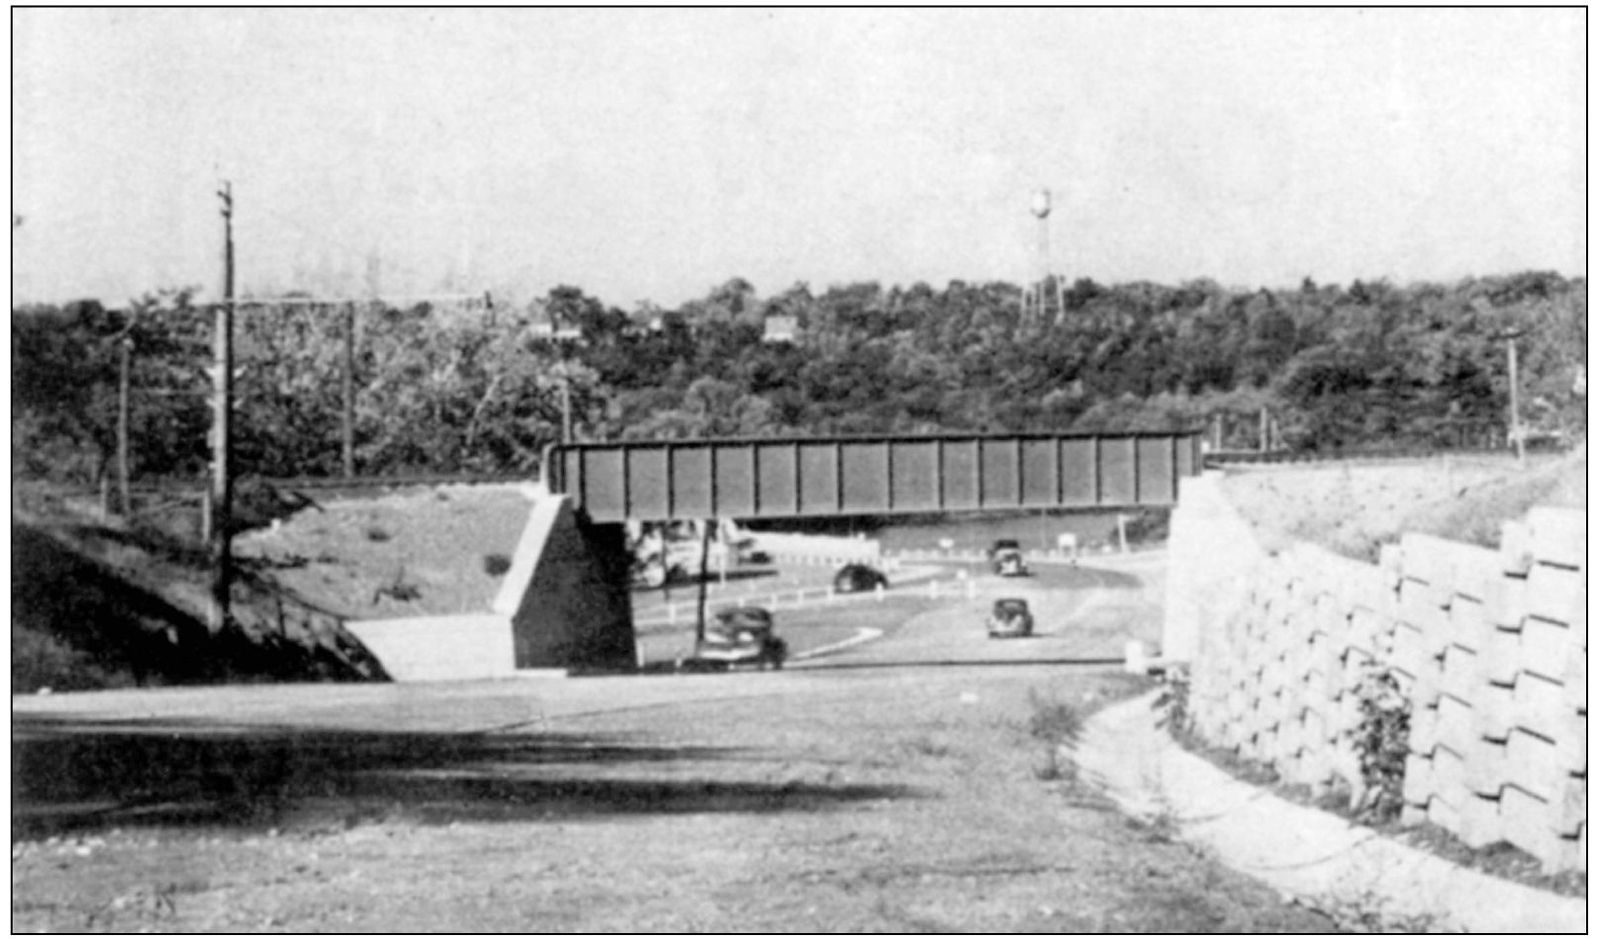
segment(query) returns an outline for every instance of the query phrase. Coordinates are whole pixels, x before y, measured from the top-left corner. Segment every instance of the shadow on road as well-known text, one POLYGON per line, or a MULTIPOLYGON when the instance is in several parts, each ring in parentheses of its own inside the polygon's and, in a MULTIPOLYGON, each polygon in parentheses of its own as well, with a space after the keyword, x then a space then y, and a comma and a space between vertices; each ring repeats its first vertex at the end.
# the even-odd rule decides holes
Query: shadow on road
POLYGON ((399 819, 416 824, 443 824, 454 821, 507 821, 633 813, 806 811, 848 801, 903 797, 909 791, 899 786, 826 785, 801 782, 718 781, 692 764, 754 757, 736 748, 649 746, 607 736, 559 734, 394 733, 153 721, 96 721, 19 714, 12 722, 12 841, 83 829, 144 826, 316 829, 351 826, 375 819, 399 819))
POLYGON ((1108 656, 1104 657, 1048 657, 1005 659, 1000 658, 982 659, 959 659, 937 658, 894 660, 815 658, 791 665, 794 670, 817 671, 923 668, 969 668, 1071 666, 1098 668, 1124 666, 1125 657, 1108 656))

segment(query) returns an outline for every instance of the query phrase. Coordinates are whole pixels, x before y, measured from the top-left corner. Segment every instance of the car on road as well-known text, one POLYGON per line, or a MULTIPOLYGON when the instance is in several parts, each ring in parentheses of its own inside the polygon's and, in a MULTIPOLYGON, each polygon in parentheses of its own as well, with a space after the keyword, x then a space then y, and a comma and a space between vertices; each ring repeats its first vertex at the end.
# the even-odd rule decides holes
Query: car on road
POLYGON ((870 592, 878 588, 885 589, 890 585, 885 574, 873 567, 859 563, 850 563, 841 568, 834 577, 833 587, 836 593, 870 592))
POLYGON ((787 656, 787 643, 773 633, 774 618, 769 610, 761 607, 732 607, 717 611, 714 622, 706 624, 703 640, 696 642, 693 655, 677 662, 680 671, 722 671, 737 665, 754 665, 761 669, 781 669, 787 656))
POLYGON ((988 550, 987 554, 990 560, 1002 552, 1011 550, 1020 551, 1020 544, 1017 539, 1009 538, 1001 538, 995 540, 992 545, 988 550))
POLYGON ((995 601, 991 613, 987 619, 986 626, 989 638, 1006 638, 1029 637, 1033 634, 1034 621, 1026 600, 1019 598, 1002 598, 995 601))
POLYGON ((1014 539, 997 539, 987 553, 994 572, 1001 576, 1024 576, 1029 572, 1018 541, 1014 539))

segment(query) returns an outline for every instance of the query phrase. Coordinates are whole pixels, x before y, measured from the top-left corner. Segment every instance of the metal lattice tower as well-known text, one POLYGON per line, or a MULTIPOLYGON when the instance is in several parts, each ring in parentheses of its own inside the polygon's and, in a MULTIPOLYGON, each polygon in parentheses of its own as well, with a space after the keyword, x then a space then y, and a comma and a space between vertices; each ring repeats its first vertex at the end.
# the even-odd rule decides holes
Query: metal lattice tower
POLYGON ((1023 307, 1023 319, 1032 322, 1040 322, 1044 320, 1046 301, 1046 285, 1049 274, 1049 217, 1051 213, 1051 192, 1046 188, 1040 188, 1034 193, 1030 210, 1037 220, 1037 242, 1036 277, 1030 293, 1030 301, 1023 307))

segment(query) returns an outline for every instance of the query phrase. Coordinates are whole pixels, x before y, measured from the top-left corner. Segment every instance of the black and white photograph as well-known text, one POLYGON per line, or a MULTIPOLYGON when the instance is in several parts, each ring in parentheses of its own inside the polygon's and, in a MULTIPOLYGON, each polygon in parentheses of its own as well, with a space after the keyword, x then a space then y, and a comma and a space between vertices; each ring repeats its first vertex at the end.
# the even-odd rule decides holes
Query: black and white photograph
POLYGON ((11 931, 85 934, 1587 933, 1587 305, 1589 12, 1585 7, 563 8, 13 7, 10 14, 11 931))

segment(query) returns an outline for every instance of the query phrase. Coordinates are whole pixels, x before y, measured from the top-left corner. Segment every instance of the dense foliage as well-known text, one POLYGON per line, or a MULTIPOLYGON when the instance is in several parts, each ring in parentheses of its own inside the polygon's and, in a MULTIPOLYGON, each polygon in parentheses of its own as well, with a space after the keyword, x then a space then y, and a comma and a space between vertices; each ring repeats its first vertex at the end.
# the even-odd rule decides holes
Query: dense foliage
MULTIPOLYGON (((1586 281, 1535 272, 1450 284, 1319 286, 1306 279, 1296 290, 1232 290, 1211 282, 1047 285, 1043 316, 1023 319, 1020 289, 1007 283, 833 287, 818 295, 802 284, 765 299, 737 278, 672 311, 645 304, 631 315, 567 286, 522 309, 363 308, 357 318, 355 432, 360 472, 529 470, 544 445, 560 438, 564 391, 580 439, 656 439, 725 435, 1205 429, 1227 414, 1224 446, 1255 447, 1261 409, 1267 409, 1284 444, 1297 450, 1502 444, 1508 400, 1506 333, 1517 330, 1523 415, 1535 431, 1571 441, 1585 436, 1586 281), (793 341, 766 341, 767 317, 790 317, 799 326, 793 341), (547 333, 550 321, 581 336, 559 342, 547 333)), ((118 343, 132 342, 131 444, 136 476, 198 475, 208 458, 210 317, 183 293, 163 293, 114 312, 92 302, 13 309, 13 472, 87 481, 108 473, 115 450, 118 343)), ((341 465, 343 317, 335 308, 300 305, 240 312, 237 439, 239 471, 270 475, 335 474, 341 465)))

